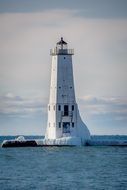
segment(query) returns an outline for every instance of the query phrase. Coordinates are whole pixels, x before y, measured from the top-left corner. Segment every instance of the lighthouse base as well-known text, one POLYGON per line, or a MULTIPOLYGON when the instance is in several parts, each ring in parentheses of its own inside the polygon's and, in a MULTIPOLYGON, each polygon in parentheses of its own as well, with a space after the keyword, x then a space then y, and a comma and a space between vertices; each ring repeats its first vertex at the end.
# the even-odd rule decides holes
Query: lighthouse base
POLYGON ((63 138, 51 139, 46 139, 40 140, 36 140, 36 143, 41 146, 47 145, 58 146, 78 146, 83 145, 81 139, 82 138, 76 137, 61 137, 63 138))
POLYGON ((62 137, 64 138, 54 139, 44 139, 26 140, 4 140, 2 144, 1 143, 1 147, 5 148, 20 147, 54 147, 52 146, 60 147, 64 147, 81 146, 118 146, 123 147, 127 146, 127 141, 125 140, 114 140, 116 141, 110 140, 112 141, 107 140, 103 141, 93 140, 89 140, 84 143, 82 142, 81 138, 77 137, 62 137))
POLYGON ((55 139, 37 139, 33 140, 21 139, 8 140, 4 140, 2 144, 1 143, 1 147, 5 148, 12 147, 36 147, 53 146, 77 146, 86 145, 82 143, 81 138, 75 137, 61 137, 63 138, 55 139))

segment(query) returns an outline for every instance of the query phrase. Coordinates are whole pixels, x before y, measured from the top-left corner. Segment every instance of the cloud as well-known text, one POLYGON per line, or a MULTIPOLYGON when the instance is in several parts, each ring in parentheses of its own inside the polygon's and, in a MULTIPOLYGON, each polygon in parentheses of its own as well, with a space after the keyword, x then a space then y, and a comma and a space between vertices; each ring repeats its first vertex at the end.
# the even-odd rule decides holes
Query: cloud
POLYGON ((69 9, 73 10, 77 9, 80 10, 77 14, 86 18, 127 18, 127 15, 126 10, 127 4, 126 0, 120 0, 122 1, 116 0, 102 0, 104 1, 98 0, 89 0, 91 1, 86 0, 82 1, 83 0, 76 1, 78 0, 69 0, 71 1, 63 0, 65 1, 54 0, 53 2, 48 0, 47 1, 41 0, 36 0, 36 2, 33 0, 24 0, 20 1, 14 0, 8 0, 4 1, 0 1, 0 13, 32 13, 42 12, 46 10, 51 11, 57 9, 65 9, 63 10, 69 9))
POLYGON ((7 93, 6 95, 2 96, 0 96, 0 114, 5 116, 8 117, 28 117, 32 115, 33 116, 42 115, 40 114, 45 114, 47 110, 46 108, 47 108, 46 104, 42 101, 45 101, 40 97, 26 98, 18 96, 15 96, 15 95, 11 93, 7 93))
MULTIPOLYGON (((87 117, 90 118, 102 117, 106 119, 120 120, 127 120, 127 97, 123 97, 97 97, 89 95, 83 97, 79 99, 78 100, 80 110, 83 115, 83 118, 87 117)), ((6 95, 2 96, 0 96, 0 114, 2 115, 14 117, 25 117, 41 115, 47 115, 47 106, 46 102, 48 102, 48 100, 38 96, 39 97, 23 97, 15 95, 12 93, 7 93, 6 95)))
POLYGON ((127 97, 108 96, 104 96, 100 97, 99 96, 87 95, 88 96, 84 96, 78 99, 78 102, 80 113, 84 122, 85 122, 89 129, 92 135, 93 134, 107 135, 112 134, 127 134, 127 97))
MULTIPOLYGON (((127 95, 126 80, 127 82, 127 50, 126 46, 127 36, 127 18, 113 18, 89 18, 77 13, 81 12, 77 9, 60 10, 53 9, 55 10, 46 10, 42 12, 34 12, 26 13, 22 12, 18 13, 6 13, 0 14, 0 85, 1 93, 6 95, 0 97, 1 104, 0 108, 1 116, 5 118, 4 124, 6 127, 6 117, 16 118, 23 117, 35 116, 37 122, 39 116, 40 125, 43 122, 41 119, 46 116, 46 105, 48 101, 50 82, 51 58, 48 51, 52 48, 62 35, 67 43, 68 41, 69 48, 75 48, 75 55, 73 58, 74 74, 76 94, 76 97, 83 97, 79 102, 79 106, 83 117, 91 128, 95 126, 97 130, 101 126, 100 121, 104 122, 110 126, 116 126, 115 120, 120 121, 124 121, 124 127, 126 123, 126 100, 122 97, 127 95), (92 97, 84 96, 87 94, 92 94, 92 97), (38 97, 34 96, 39 93, 38 97), (7 92, 14 92, 12 93, 6 93, 7 92)), ((29 120, 29 125, 33 122, 33 120, 29 120)), ((24 123, 21 125, 26 126, 27 124, 24 123)))
MULTIPOLYGON (((101 116, 105 116, 105 119, 111 119, 111 118, 115 120, 120 120, 127 121, 127 97, 100 97, 88 96, 84 96, 84 97, 78 100, 81 108, 82 112, 84 111, 87 116, 91 118, 94 117, 99 116, 101 119, 101 116)), ((103 118, 104 120, 104 117, 103 118)))
POLYGON ((104 95, 108 92, 110 96, 115 94, 120 95, 124 95, 127 91, 125 87, 125 82, 127 78, 126 72, 127 68, 127 54, 125 42, 127 41, 127 19, 88 19, 75 14, 79 11, 77 10, 62 10, 48 10, 38 13, 8 13, 0 14, 0 26, 1 30, 0 41, 0 65, 1 69, 0 72, 2 89, 6 88, 6 91, 29 91, 32 89, 38 90, 39 89, 43 89, 44 96, 47 97, 48 93, 50 74, 51 60, 49 54, 49 49, 53 47, 62 35, 69 43, 69 48, 75 48, 74 65, 74 72, 77 92, 79 97, 85 94, 93 94, 104 95), (83 78, 85 82, 84 88, 79 88, 83 78))
MULTIPOLYGON (((23 97, 16 95, 13 93, 9 93, 0 96, 0 119, 1 123, 0 130, 1 134, 33 134, 31 135, 38 134, 45 133, 46 124, 47 120, 47 106, 45 102, 48 102, 40 96, 27 97, 23 97)), ((127 128, 126 124, 127 122, 127 97, 122 98, 120 97, 97 97, 89 95, 78 99, 79 110, 83 120, 86 124, 90 130, 91 134, 126 134, 127 128)))

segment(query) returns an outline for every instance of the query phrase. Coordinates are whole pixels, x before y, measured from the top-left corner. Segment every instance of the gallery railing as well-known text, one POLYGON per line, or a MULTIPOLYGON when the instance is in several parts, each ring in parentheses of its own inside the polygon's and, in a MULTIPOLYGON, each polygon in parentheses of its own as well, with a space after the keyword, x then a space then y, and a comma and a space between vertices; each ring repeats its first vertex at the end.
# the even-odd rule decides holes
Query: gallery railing
POLYGON ((62 49, 54 48, 56 49, 51 49, 50 51, 50 55, 74 55, 74 49, 62 49))

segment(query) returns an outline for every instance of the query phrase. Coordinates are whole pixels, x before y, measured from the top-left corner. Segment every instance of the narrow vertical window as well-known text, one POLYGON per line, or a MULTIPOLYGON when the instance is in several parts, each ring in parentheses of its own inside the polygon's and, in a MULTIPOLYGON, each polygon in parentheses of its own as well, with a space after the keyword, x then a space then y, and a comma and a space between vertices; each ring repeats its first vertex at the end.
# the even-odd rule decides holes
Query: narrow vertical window
POLYGON ((54 108, 54 112, 55 110, 55 104, 53 108, 54 108))
POLYGON ((58 109, 60 112, 61 108, 61 105, 58 105, 58 109))
POLYGON ((61 128, 61 122, 59 122, 59 128, 61 128))
POLYGON ((49 107, 49 112, 50 110, 50 105, 49 107))
POLYGON ((50 124, 49 122, 49 126, 50 128, 50 124))
POLYGON ((72 126, 74 129, 74 122, 72 122, 72 126))
POLYGON ((68 105, 64 105, 64 116, 68 116, 69 112, 69 106, 68 105))
POLYGON ((72 105, 72 111, 74 111, 74 105, 72 105))

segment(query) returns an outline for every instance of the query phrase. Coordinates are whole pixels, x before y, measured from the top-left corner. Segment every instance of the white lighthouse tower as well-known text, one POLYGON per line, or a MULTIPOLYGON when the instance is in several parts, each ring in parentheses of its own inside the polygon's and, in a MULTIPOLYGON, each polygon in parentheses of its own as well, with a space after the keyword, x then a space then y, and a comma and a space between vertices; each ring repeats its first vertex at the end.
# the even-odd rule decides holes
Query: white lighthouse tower
POLYGON ((66 139, 72 140, 77 139, 84 145, 86 141, 90 139, 90 133, 88 129, 81 119, 75 97, 74 82, 73 77, 72 56, 74 54, 74 50, 72 49, 68 49, 67 44, 63 39, 62 37, 61 40, 57 43, 55 48, 50 51, 50 55, 52 56, 51 77, 50 91, 50 95, 48 107, 48 119, 46 132, 45 137, 46 140, 53 140, 61 139, 61 143, 66 139))

